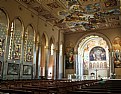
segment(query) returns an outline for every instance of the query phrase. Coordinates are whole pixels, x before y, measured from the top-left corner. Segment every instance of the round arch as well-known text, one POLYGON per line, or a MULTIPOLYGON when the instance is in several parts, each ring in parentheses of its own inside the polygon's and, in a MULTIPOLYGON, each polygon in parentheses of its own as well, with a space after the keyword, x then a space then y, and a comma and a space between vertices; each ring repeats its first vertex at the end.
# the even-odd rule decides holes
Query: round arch
POLYGON ((5 11, 5 9, 0 7, 0 11, 1 11, 5 14, 7 21, 7 30, 8 30, 10 26, 9 22, 10 24, 10 18, 8 13, 6 9, 5 11))
POLYGON ((8 44, 7 46, 8 42, 7 43, 8 36, 8 32, 10 28, 9 29, 10 25, 9 23, 10 21, 9 15, 5 8, 1 7, 3 8, 0 7, 0 66, 1 70, 0 68, 1 73, 0 74, 2 77, 2 78, 6 78, 3 76, 7 74, 6 73, 5 71, 8 71, 5 69, 7 69, 6 65, 7 67, 7 63, 3 63, 7 60, 6 56, 7 58, 8 52, 8 48, 7 50, 8 44))
MULTIPOLYGON (((109 69, 107 74, 109 75, 107 76, 108 78, 112 70, 113 71, 114 70, 112 66, 114 64, 112 64, 110 56, 110 49, 112 49, 112 46, 110 40, 104 35, 103 34, 94 32, 95 33, 91 33, 87 34, 80 38, 76 45, 74 49, 76 53, 77 57, 76 55, 77 59, 76 57, 76 73, 78 75, 88 74, 89 70, 88 69, 88 73, 86 70, 87 74, 86 72, 85 74, 83 69, 85 65, 83 65, 85 61, 84 59, 85 57, 84 49, 87 43, 94 38, 94 40, 97 36, 98 37, 105 41, 108 47, 107 49, 107 53, 109 53, 108 57, 109 59, 108 58, 109 63, 110 64, 108 65, 112 67, 109 67, 111 69, 109 69), (79 56, 79 49, 78 51, 79 47, 82 49, 80 53, 82 54, 79 56), (78 70, 77 69, 81 69, 81 71, 83 72, 81 72, 78 70), (81 65, 81 68, 80 67, 81 65)), ((88 67, 89 69, 89 65, 87 65, 88 67)), ((89 56, 89 53, 88 54, 89 56)))
POLYGON ((90 33, 86 34, 79 39, 76 44, 74 48, 75 52, 79 51, 78 50, 79 45, 86 37, 93 36, 97 36, 101 37, 106 41, 108 46, 109 46, 109 49, 112 49, 112 45, 111 42, 108 37, 101 33, 93 32, 94 33, 90 33))

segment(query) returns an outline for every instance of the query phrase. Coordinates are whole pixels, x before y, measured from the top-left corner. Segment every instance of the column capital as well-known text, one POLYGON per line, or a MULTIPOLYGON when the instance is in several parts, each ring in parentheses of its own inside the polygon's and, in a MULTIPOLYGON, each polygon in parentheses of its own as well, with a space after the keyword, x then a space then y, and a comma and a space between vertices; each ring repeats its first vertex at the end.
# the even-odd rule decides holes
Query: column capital
POLYGON ((49 46, 44 46, 45 49, 49 49, 49 46))

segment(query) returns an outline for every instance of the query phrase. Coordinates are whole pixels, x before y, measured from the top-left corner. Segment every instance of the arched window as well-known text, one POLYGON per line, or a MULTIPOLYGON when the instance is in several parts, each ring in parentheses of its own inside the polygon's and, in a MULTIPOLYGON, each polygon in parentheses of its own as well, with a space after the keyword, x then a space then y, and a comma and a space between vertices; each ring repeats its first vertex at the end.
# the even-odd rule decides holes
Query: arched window
POLYGON ((5 45, 7 44, 5 44, 7 32, 8 32, 8 18, 5 12, 1 9, 0 10, 0 75, 2 75, 2 70, 3 72, 2 68, 4 68, 2 66, 4 61, 5 51, 5 45))
POLYGON ((22 54, 21 51, 22 40, 22 36, 23 32, 22 34, 23 30, 23 27, 21 22, 18 18, 16 19, 12 22, 10 34, 10 41, 9 50, 9 54, 8 59, 19 60, 20 60, 21 54, 22 54))
POLYGON ((26 30, 24 36, 25 40, 24 38, 24 61, 27 62, 33 62, 33 56, 34 42, 34 31, 32 26, 30 25, 29 25, 26 30))
POLYGON ((8 26, 8 19, 5 13, 1 8, 0 10, 0 57, 3 57, 4 56, 5 44, 6 37, 8 26))
POLYGON ((60 56, 62 56, 62 47, 63 45, 61 43, 60 48, 60 56))
POLYGON ((52 42, 51 47, 51 55, 55 54, 54 53, 54 46, 52 42))

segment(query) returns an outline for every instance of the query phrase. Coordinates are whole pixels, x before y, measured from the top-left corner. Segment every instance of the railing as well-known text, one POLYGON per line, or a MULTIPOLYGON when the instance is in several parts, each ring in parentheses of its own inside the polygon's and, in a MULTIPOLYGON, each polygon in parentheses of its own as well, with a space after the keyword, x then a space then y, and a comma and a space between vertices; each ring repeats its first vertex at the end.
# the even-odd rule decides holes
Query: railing
MULTIPOLYGON (((82 76, 74 74, 68 74, 68 79, 71 79, 69 80, 73 79, 77 80, 75 79, 80 80, 96 80, 97 79, 97 80, 102 78, 103 79, 110 79, 110 77, 99 77, 95 78, 97 77, 94 75, 82 75, 82 76)), ((121 76, 120 77, 121 79, 121 76)))

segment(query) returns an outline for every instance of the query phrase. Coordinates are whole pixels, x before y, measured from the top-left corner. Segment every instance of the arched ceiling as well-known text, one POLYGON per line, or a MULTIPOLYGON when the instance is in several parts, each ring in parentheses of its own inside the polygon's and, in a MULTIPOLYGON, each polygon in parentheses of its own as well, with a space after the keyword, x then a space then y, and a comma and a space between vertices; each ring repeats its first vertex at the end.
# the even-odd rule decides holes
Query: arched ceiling
POLYGON ((57 26, 58 27, 66 33, 69 32, 80 32, 93 30, 102 29, 114 28, 121 27, 121 21, 120 4, 120 0, 16 0, 22 3, 24 3, 32 9, 33 9, 38 12, 39 15, 44 17, 45 19, 53 24, 53 26, 57 26))

